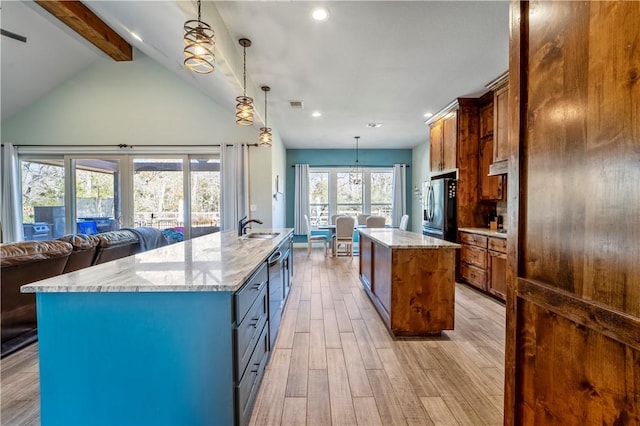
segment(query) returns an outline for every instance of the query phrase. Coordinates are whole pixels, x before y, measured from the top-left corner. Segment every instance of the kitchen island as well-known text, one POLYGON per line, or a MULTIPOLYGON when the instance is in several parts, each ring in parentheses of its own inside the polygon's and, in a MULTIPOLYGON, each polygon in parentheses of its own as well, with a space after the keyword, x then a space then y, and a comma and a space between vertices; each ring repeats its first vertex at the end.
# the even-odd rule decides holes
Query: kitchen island
POLYGON ((268 260, 273 254, 290 247, 292 229, 275 229, 239 237, 233 232, 211 234, 24 286, 22 292, 36 293, 40 364, 41 420, 43 425, 183 425, 246 424, 269 356, 269 287, 285 290, 281 283, 269 282, 268 260))
POLYGON ((361 228, 360 233, 360 279, 365 290, 391 333, 396 336, 421 336, 438 335, 444 330, 452 330, 454 326, 454 307, 456 250, 460 245, 443 240, 393 228, 361 228))

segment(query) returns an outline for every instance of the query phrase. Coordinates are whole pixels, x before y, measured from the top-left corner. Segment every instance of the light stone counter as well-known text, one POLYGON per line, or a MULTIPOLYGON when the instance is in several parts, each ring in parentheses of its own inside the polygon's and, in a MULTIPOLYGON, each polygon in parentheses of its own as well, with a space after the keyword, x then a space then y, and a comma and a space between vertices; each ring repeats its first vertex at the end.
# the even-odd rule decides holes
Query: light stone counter
POLYGON ((471 233, 478 234, 491 237, 507 239, 507 234, 506 232, 502 233, 501 232, 493 231, 487 228, 458 228, 458 231, 471 233))
POLYGON ((417 233, 402 230, 394 228, 358 228, 359 233, 369 236, 373 240, 387 247, 396 249, 411 248, 436 249, 454 249, 462 247, 458 244, 440 239, 427 236, 417 233))
POLYGON ((206 235, 153 250, 30 284, 21 287, 22 293, 57 292, 202 292, 236 291, 268 257, 278 245, 294 232, 290 227, 281 229, 256 229, 255 233, 280 233, 277 237, 270 239, 239 237, 234 230, 206 235))

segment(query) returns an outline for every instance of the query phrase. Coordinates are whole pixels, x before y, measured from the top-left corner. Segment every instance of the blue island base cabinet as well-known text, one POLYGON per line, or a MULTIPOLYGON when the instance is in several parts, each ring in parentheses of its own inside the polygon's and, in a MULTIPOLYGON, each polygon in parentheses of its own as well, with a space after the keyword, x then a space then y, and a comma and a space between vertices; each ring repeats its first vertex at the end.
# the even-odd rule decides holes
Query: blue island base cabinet
POLYGON ((110 425, 154 426, 167 425, 234 425, 233 328, 233 292, 214 292, 46 293, 37 293, 37 305, 40 365, 41 407, 41 422, 42 426, 57 425, 110 425))

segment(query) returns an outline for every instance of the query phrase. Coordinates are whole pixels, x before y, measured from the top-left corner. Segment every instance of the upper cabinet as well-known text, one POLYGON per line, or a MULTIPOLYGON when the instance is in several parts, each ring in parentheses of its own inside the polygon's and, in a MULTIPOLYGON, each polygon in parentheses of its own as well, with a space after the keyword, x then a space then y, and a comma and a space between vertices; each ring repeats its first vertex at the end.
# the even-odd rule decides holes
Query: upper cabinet
POLYGON ((492 92, 488 92, 488 96, 486 95, 481 98, 482 105, 479 111, 480 138, 479 167, 479 184, 480 192, 479 196, 480 200, 489 201, 503 200, 503 176, 490 176, 490 170, 491 166, 494 162, 494 156, 495 139, 496 133, 494 127, 494 96, 492 92))
POLYGON ((457 122, 457 111, 451 111, 442 118, 434 122, 430 128, 430 166, 431 172, 435 172, 457 168, 456 167, 457 122))
POLYGON ((508 97, 508 74, 505 74, 495 81, 494 91, 493 112, 493 159, 490 169, 490 175, 506 174, 508 167, 508 97))

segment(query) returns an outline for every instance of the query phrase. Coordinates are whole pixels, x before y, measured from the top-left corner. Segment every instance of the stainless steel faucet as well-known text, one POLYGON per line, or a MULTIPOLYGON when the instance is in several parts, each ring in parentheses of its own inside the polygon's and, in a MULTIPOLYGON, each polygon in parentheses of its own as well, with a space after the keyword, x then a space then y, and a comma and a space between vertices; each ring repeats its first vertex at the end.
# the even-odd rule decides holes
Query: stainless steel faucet
POLYGON ((242 235, 246 234, 246 229, 249 224, 253 222, 260 224, 264 224, 261 220, 255 219, 247 220, 247 216, 244 216, 238 223, 238 236, 242 236, 242 235))

